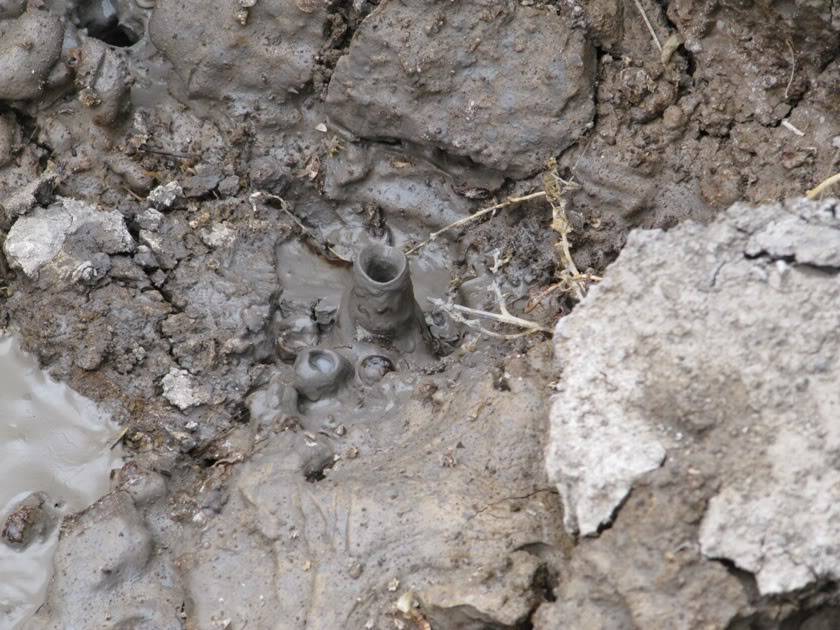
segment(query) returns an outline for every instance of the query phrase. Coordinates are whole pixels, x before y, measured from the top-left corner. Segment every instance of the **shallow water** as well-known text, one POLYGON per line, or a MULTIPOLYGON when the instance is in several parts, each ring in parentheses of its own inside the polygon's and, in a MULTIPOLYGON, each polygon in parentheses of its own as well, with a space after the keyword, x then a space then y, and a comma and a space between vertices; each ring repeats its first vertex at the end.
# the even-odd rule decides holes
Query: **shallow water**
MULTIPOLYGON (((65 385, 55 382, 38 367, 34 358, 22 352, 15 338, 0 334, 0 529, 19 501, 32 492, 44 491, 63 514, 81 510, 94 502, 108 490, 109 472, 119 463, 119 451, 110 448, 118 429, 93 403, 65 385)), ((35 542, 23 550, 14 549, 0 541, 0 629, 14 628, 31 614, 43 601, 58 536, 58 527, 44 540, 35 542)))

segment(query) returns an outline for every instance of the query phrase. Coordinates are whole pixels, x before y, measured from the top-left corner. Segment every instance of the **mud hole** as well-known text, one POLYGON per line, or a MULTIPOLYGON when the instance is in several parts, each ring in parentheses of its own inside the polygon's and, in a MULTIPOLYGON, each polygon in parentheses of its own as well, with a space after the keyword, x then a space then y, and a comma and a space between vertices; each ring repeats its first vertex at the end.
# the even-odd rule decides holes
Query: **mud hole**
MULTIPOLYGON (((840 625, 836 580, 828 569, 773 595, 745 566, 700 554, 699 519, 722 482, 710 480, 716 456, 684 466, 655 446, 629 465, 640 488, 591 520, 568 511, 577 472, 561 483, 545 467, 551 395, 570 379, 562 356, 553 357, 548 333, 609 270, 632 231, 713 222, 733 202, 761 203, 800 195, 840 169, 840 6, 831 2, 389 0, 0 0, 0 323, 51 375, 94 403, 85 418, 100 414, 118 424, 122 462, 112 475, 101 460, 89 491, 67 504, 58 537, 52 484, 26 481, 0 497, 4 527, 13 529, 21 509, 53 524, 52 576, 46 589, 11 598, 0 587, 0 628, 458 628, 832 628, 840 625), (687 490, 670 477, 697 465, 703 473, 687 490), (499 204, 498 210, 450 228, 469 214, 499 204), (530 321, 535 330, 499 321, 498 315, 530 321), (646 541, 669 540, 667 552, 646 541)), ((707 428, 750 410, 734 367, 682 386, 683 359, 666 355, 655 371, 643 409, 702 442, 707 428), (731 404, 691 406, 721 389, 731 404)), ((10 589, 25 556, 0 544, 0 576, 10 589)), ((824 210, 786 234, 808 235, 833 221, 824 210)), ((57 433, 61 409, 36 413, 37 424, 57 433)), ((609 435, 648 439, 647 427, 634 425, 609 435)), ((724 254, 731 242, 710 237, 707 258, 724 254)), ((703 245, 692 241, 672 247, 674 261, 703 245)), ((836 261, 812 256, 814 268, 829 275, 836 261)), ((659 292, 677 303, 683 296, 665 281, 659 292)), ((573 400, 567 413, 593 414, 573 400)), ((798 261, 783 251, 772 264, 798 261)))

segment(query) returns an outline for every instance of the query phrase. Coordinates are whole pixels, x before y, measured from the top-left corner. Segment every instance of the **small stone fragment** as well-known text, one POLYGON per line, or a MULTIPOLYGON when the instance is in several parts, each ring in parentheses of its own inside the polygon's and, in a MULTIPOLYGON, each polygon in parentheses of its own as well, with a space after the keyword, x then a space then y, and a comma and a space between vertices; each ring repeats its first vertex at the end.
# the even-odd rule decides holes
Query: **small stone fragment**
POLYGON ((159 211, 174 209, 178 203, 183 200, 184 192, 178 181, 172 181, 164 185, 159 186, 152 190, 147 199, 159 211))
POLYGON ((173 368, 162 378, 163 392, 164 397, 174 406, 182 410, 208 403, 210 399, 209 392, 197 385, 190 373, 185 370, 177 368, 173 368))
POLYGON ((236 239, 236 232, 224 223, 214 223, 208 228, 202 229, 199 233, 202 241, 209 247, 217 248, 231 246, 236 239))
POLYGON ((136 221, 141 228, 153 232, 158 230, 163 219, 164 215, 154 208, 149 208, 137 216, 136 221))

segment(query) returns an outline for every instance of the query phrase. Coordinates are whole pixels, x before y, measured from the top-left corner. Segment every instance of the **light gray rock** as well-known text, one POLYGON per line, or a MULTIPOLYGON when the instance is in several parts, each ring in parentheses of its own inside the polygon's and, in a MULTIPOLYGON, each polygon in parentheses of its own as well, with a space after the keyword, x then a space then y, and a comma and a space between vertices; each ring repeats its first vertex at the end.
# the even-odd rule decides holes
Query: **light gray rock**
POLYGON ((163 219, 164 215, 154 208, 148 208, 136 217, 137 224, 144 230, 153 232, 158 230, 163 219))
POLYGON ((545 8, 526 7, 489 0, 474 0, 457 2, 414 0, 384 1, 363 23, 355 35, 348 54, 339 60, 330 84, 327 101, 331 117, 357 135, 366 138, 396 138, 444 150, 521 178, 544 167, 546 159, 562 151, 584 132, 594 115, 593 97, 594 51, 582 32, 569 27, 569 20, 545 8))
POLYGON ((19 218, 11 228, 4 244, 4 251, 11 266, 21 269, 28 277, 36 278, 42 269, 50 265, 59 277, 71 275, 80 265, 99 253, 110 254, 127 253, 133 251, 135 244, 125 225, 122 215, 114 210, 103 210, 82 201, 59 197, 56 203, 46 208, 38 208, 29 215, 19 218))
POLYGON ((183 189, 177 181, 171 181, 164 185, 161 185, 152 190, 148 197, 148 201, 159 211, 173 209, 179 201, 183 200, 183 189))
POLYGON ((840 266, 840 229, 836 229, 840 223, 836 221, 832 213, 828 213, 825 224, 821 221, 819 216, 810 218, 815 222, 807 222, 794 215, 788 215, 772 222, 754 234, 750 239, 745 251, 747 255, 753 256, 766 255, 776 259, 790 259, 794 262, 819 266, 836 267, 840 266), (835 229, 826 229, 833 224, 835 229))
POLYGON ((601 526, 609 523, 615 510, 625 498, 637 478, 659 466, 665 458, 665 451, 655 432, 636 411, 617 405, 599 405, 589 394, 580 395, 595 385, 610 387, 610 378, 599 373, 600 366, 596 363, 588 364, 583 358, 590 352, 586 322, 566 317, 558 324, 555 338, 563 345, 563 358, 571 363, 581 359, 572 370, 566 371, 552 410, 551 441, 546 457, 546 467, 556 481, 565 505, 564 522, 567 531, 586 536, 596 534, 601 526))
POLYGON ((4 220, 12 222, 19 215, 25 214, 38 204, 45 205, 52 200, 54 189, 59 179, 54 170, 46 170, 41 176, 0 199, 0 207, 4 214, 4 220))
POLYGON ((164 398, 177 408, 183 410, 209 402, 209 393, 195 383, 193 377, 185 370, 176 368, 172 368, 162 379, 163 391, 164 398))
MULTIPOLYGON (((558 327, 555 352, 562 372, 551 412, 551 433, 545 466, 562 495, 569 530, 594 534, 626 500, 613 526, 621 536, 608 536, 607 549, 596 540, 582 554, 593 562, 630 537, 638 548, 657 548, 658 541, 639 538, 638 532, 655 531, 658 506, 669 505, 686 513, 673 534, 662 525, 658 535, 672 546, 644 554, 649 558, 672 550, 697 548, 683 537, 691 530, 703 555, 686 554, 684 562, 695 572, 714 559, 725 559, 754 574, 761 595, 787 593, 840 578, 840 476, 835 463, 840 444, 837 413, 840 408, 840 260, 837 256, 840 227, 836 200, 809 202, 803 200, 754 208, 736 204, 709 227, 688 222, 670 231, 634 231, 617 261, 608 269, 605 279, 558 327), (632 486, 641 486, 638 502, 626 496, 632 486), (628 508, 639 521, 619 520, 628 508), (663 469, 643 475, 661 463, 663 469)), ((639 620, 658 607, 619 570, 610 579, 639 620)), ((715 578, 734 609, 741 605, 722 577, 715 578)))

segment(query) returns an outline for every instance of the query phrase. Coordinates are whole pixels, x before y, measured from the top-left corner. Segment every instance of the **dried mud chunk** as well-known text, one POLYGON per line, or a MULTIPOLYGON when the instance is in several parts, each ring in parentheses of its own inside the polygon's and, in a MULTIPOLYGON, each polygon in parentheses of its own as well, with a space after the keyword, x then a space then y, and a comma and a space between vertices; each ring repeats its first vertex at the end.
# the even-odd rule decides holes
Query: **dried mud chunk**
POLYGON ((237 3, 218 4, 201 0, 160 0, 154 10, 148 27, 152 42, 170 60, 192 96, 219 99, 240 93, 252 93, 264 100, 271 91, 283 94, 288 90, 301 88, 311 78, 317 54, 323 43, 327 12, 324 3, 303 5, 293 0, 262 0, 249 9, 247 21, 244 26, 236 19, 237 3))
POLYGON ((24 100, 33 98, 41 94, 43 82, 58 59, 61 51, 64 29, 62 22, 56 17, 41 11, 31 10, 14 19, 0 20, 0 100, 24 100))
POLYGON ((91 118, 95 124, 108 127, 114 124, 127 109, 130 86, 132 82, 125 53, 94 39, 87 39, 78 56, 79 60, 76 72, 76 84, 80 89, 78 98, 82 105, 91 111, 91 118))
POLYGON ((527 176, 543 167, 546 159, 567 147, 579 137, 593 118, 594 51, 582 33, 571 29, 564 18, 544 9, 525 7, 504 8, 493 2, 479 1, 452 3, 411 1, 382 3, 361 25, 346 56, 338 62, 329 89, 327 101, 332 118, 359 136, 371 138, 397 138, 435 147, 516 176, 527 176))
POLYGON ((724 559, 753 574, 760 596, 782 595, 801 605, 804 589, 821 586, 840 578, 840 551, 833 543, 840 533, 840 473, 837 469, 840 347, 836 330, 840 302, 837 201, 798 200, 752 207, 736 204, 707 226, 688 221, 668 231, 635 231, 590 298, 559 322, 553 341, 563 367, 552 406, 546 468, 563 501, 567 528, 600 538, 580 544, 577 552, 593 558, 623 558, 622 567, 598 563, 632 610, 638 627, 730 627, 720 613, 743 605, 744 590, 714 560, 724 559), (682 562, 687 580, 668 580, 675 588, 665 600, 653 575, 674 575, 682 562), (711 589, 721 589, 711 605, 695 606, 699 596, 710 597, 711 589), (612 519, 612 511, 618 515, 608 530, 598 528, 612 519), (654 558, 658 559, 640 573, 639 566, 654 558))

